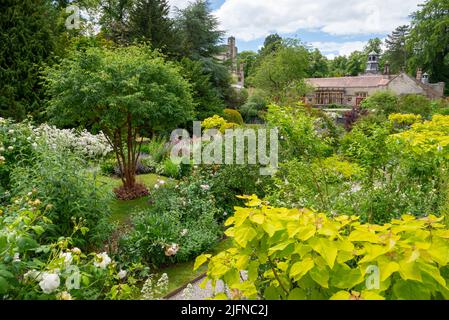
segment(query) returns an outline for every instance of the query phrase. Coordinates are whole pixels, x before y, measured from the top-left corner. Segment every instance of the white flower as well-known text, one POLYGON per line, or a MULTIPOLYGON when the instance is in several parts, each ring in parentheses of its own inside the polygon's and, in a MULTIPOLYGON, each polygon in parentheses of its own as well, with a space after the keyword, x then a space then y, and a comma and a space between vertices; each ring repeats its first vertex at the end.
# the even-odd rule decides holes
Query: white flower
POLYGON ((14 132, 13 128, 12 130, 11 128, 8 132, 9 134, 13 134, 14 132))
POLYGON ((39 283, 40 288, 41 288, 44 293, 49 294, 56 290, 59 287, 60 283, 60 279, 58 274, 52 273, 45 273, 42 275, 42 279, 39 283))
POLYGON ((443 148, 440 144, 437 149, 439 151, 437 152, 442 152, 443 150, 443 148))
POLYGON ((79 255, 81 254, 81 250, 78 248, 76 247, 71 250, 74 254, 79 255))
POLYGON ((38 145, 35 141, 32 145, 33 148, 37 148, 38 145))
POLYGON ((224 211, 223 216, 227 216, 228 214, 229 213, 225 212, 224 211))
POLYGON ((108 256, 106 252, 102 252, 104 253, 98 254, 96 256, 96 260, 93 265, 102 269, 106 269, 106 268, 112 261, 110 257, 108 256))
POLYGON ((182 238, 183 237, 187 235, 188 231, 188 229, 183 229, 181 233, 182 238))
POLYGON ((210 190, 210 186, 208 185, 202 185, 200 187, 204 190, 206 190, 204 191, 210 190))
POLYGON ((127 271, 123 270, 120 270, 120 272, 118 274, 119 279, 124 279, 127 275, 127 271))
POLYGON ((71 252, 67 252, 65 253, 61 253, 60 256, 62 258, 64 258, 64 262, 66 266, 70 265, 73 259, 72 253, 71 252))
POLYGON ((158 180, 158 184, 163 185, 166 183, 164 180, 158 180))
POLYGON ((154 187, 155 189, 159 189, 160 187, 160 185, 159 184, 155 184, 154 187))
POLYGON ((23 277, 25 281, 33 281, 35 280, 40 281, 42 280, 42 276, 40 272, 34 269, 33 270, 29 270, 29 271, 25 273, 23 277))
POLYGON ((5 150, 5 148, 4 147, 0 147, 0 152, 4 152, 5 150))
POLYGON ((352 188, 351 191, 352 193, 356 193, 362 190, 362 188, 359 184, 355 184, 352 188))
POLYGON ((174 243, 170 246, 167 246, 165 249, 165 255, 169 257, 172 256, 176 255, 179 250, 179 245, 174 243))
POLYGON ((18 262, 22 261, 20 259, 20 255, 19 253, 15 253, 13 257, 13 262, 18 262))
POLYGON ((32 137, 30 135, 28 138, 27 136, 27 141, 31 141, 32 139, 32 137))
POLYGON ((14 150, 14 147, 13 146, 9 146, 8 149, 10 151, 14 150))

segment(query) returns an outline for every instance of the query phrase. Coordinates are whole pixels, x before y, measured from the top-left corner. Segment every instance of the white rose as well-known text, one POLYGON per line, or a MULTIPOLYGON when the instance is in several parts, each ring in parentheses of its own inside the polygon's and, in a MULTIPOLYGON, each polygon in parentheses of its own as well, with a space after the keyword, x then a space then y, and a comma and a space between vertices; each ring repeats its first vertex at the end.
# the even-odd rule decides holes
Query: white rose
POLYGON ((8 149, 10 151, 14 150, 14 147, 13 146, 9 146, 8 149))
POLYGON ((96 260, 93 265, 102 269, 106 269, 106 268, 112 261, 110 257, 108 256, 106 252, 102 252, 104 253, 98 254, 96 256, 96 260))
POLYGON ((58 274, 50 273, 45 273, 42 275, 42 279, 39 283, 39 285, 44 293, 49 294, 56 290, 59 287, 60 283, 60 279, 58 274))
POLYGON ((123 270, 120 270, 120 272, 118 274, 119 279, 124 279, 127 275, 127 271, 123 270))
POLYGON ((66 266, 70 265, 73 259, 72 253, 68 252, 64 253, 61 253, 60 256, 62 258, 64 258, 64 262, 66 266))

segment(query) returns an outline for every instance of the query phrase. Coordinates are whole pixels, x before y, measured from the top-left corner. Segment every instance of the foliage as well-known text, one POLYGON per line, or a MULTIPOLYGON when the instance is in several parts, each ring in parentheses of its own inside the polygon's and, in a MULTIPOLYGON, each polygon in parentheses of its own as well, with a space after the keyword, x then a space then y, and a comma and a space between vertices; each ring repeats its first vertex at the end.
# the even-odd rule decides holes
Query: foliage
POLYGON ((430 75, 431 82, 436 82, 441 81, 449 83, 449 36, 447 29, 449 22, 449 2, 446 0, 428 0, 412 16, 411 29, 407 44, 408 51, 412 53, 409 63, 409 70, 413 72, 419 67, 427 71, 430 75))
POLYGON ((427 119, 432 113, 432 104, 431 100, 424 96, 411 94, 409 95, 405 95, 400 97, 398 103, 398 110, 402 113, 418 114, 427 119))
POLYGON ((374 110, 379 113, 384 113, 382 114, 387 115, 400 112, 398 105, 398 97, 394 93, 387 91, 379 91, 368 97, 368 98, 364 99, 361 105, 364 109, 374 110))
MULTIPOLYGON (((247 197, 247 208, 237 208, 234 216, 228 219, 226 225, 230 227, 225 233, 235 241, 233 247, 213 257, 203 254, 196 259, 195 269, 208 261, 208 280, 212 280, 213 286, 219 279, 224 281, 231 291, 233 299, 248 299, 288 300, 328 299, 347 300, 447 299, 449 295, 447 284, 447 267, 449 262, 448 249, 449 251, 448 231, 438 218, 432 215, 419 219, 406 215, 385 225, 361 224, 356 216, 343 216, 328 218, 325 214, 306 209, 297 209, 275 208, 268 206, 255 196, 247 197), (240 270, 248 270, 247 276, 242 280, 240 270)), ((227 299, 226 295, 220 294, 216 299, 227 299)))
POLYGON ((135 228, 128 234, 124 236, 120 243, 122 261, 132 261, 141 260, 157 267, 163 264, 188 261, 194 256, 206 251, 218 241, 220 233, 220 228, 214 217, 219 215, 220 211, 215 205, 215 199, 209 190, 209 186, 200 180, 189 180, 181 181, 177 186, 166 186, 165 182, 159 180, 151 197, 152 207, 133 216, 133 224, 135 228))
POLYGON ((267 110, 267 103, 264 97, 259 93, 255 93, 249 97, 247 102, 239 108, 239 110, 246 123, 251 123, 255 122, 262 117, 262 113, 267 110))
POLYGON ((408 54, 406 46, 406 42, 408 38, 410 31, 410 27, 407 25, 403 25, 398 27, 389 35, 387 37, 385 41, 387 49, 384 55, 385 59, 389 62, 390 66, 390 71, 395 74, 401 71, 401 69, 407 66, 407 62, 408 54))
POLYGON ((303 106, 293 107, 282 107, 275 105, 269 105, 266 119, 270 126, 277 127, 280 133, 282 150, 285 156, 290 157, 294 156, 298 158, 313 158, 319 155, 328 154, 331 149, 329 139, 324 139, 316 129, 316 118, 306 114, 306 110, 303 106))
POLYGON ((39 144, 36 148, 28 165, 15 167, 11 174, 12 186, 12 194, 24 196, 34 189, 34 196, 47 207, 46 216, 52 220, 54 224, 45 234, 48 239, 54 240, 61 236, 70 236, 73 229, 74 221, 82 220, 85 227, 89 228, 91 232, 86 236, 79 234, 73 239, 75 245, 83 247, 97 245, 108 238, 111 228, 108 222, 110 197, 105 191, 97 188, 95 178, 87 170, 81 159, 65 150, 39 144))
POLYGON ((218 29, 219 25, 218 19, 212 14, 208 1, 202 0, 196 0, 190 3, 185 9, 178 10, 174 21, 175 27, 175 31, 179 37, 179 54, 182 56, 192 58, 193 60, 197 60, 202 57, 212 57, 220 52, 221 49, 219 45, 224 32, 218 29))
POLYGON ((401 126, 409 126, 415 123, 423 121, 421 115, 411 114, 390 114, 388 118, 388 119, 396 125, 401 126))
POLYGON ((1 208, 0 223, 0 298, 5 299, 45 300, 106 299, 134 299, 138 291, 136 284, 139 271, 143 267, 136 265, 131 266, 127 271, 119 269, 117 263, 111 260, 107 254, 86 253, 74 246, 72 237, 79 237, 78 233, 85 234, 88 229, 81 223, 76 222, 70 237, 62 237, 50 243, 43 241, 47 230, 55 227, 47 215, 48 209, 43 210, 37 199, 33 196, 16 199, 14 204, 1 208))
POLYGON ((39 76, 39 68, 52 61, 52 52, 56 50, 57 42, 57 29, 56 24, 57 12, 49 0, 35 0, 15 1, 10 0, 2 2, 2 9, 0 15, 0 71, 0 114, 4 117, 10 117, 20 121, 26 118, 28 113, 41 118, 43 94, 39 76))
POLYGON ((142 141, 137 141, 137 136, 145 130, 154 130, 171 129, 189 120, 192 116, 193 106, 188 83, 181 77, 179 68, 145 47, 128 47, 124 48, 110 49, 89 48, 82 52, 73 52, 70 58, 64 59, 61 64, 46 70, 46 82, 47 90, 51 98, 47 112, 57 124, 66 125, 77 123, 96 128, 103 131, 114 150, 123 176, 123 193, 132 194, 136 185, 135 174, 139 150, 142 141))
POLYGON ((241 115, 237 110, 231 109, 225 109, 223 112, 223 117, 227 122, 232 123, 239 125, 243 125, 244 123, 243 119, 241 115))
POLYGON ((308 91, 308 89, 303 80, 307 76, 308 58, 308 50, 298 43, 289 44, 287 43, 281 48, 263 58, 260 64, 255 71, 252 82, 257 88, 265 91, 275 102, 286 101, 296 101, 308 91))
POLYGON ((180 166, 172 161, 171 159, 166 159, 163 163, 163 172, 164 176, 165 176, 176 179, 180 177, 180 166))
POLYGON ((201 121, 216 114, 221 114, 224 107, 224 102, 222 99, 222 95, 220 91, 211 80, 212 74, 206 70, 205 64, 201 61, 194 61, 187 58, 184 58, 180 61, 183 68, 185 78, 192 84, 192 95, 194 103, 195 103, 196 119, 201 121))

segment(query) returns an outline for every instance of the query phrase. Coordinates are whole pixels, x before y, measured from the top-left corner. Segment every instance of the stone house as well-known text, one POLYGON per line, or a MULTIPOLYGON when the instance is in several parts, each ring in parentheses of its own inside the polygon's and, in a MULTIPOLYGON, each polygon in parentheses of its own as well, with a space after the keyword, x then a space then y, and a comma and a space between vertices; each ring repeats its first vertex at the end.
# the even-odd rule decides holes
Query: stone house
POLYGON ((229 63, 231 73, 235 81, 234 87, 239 89, 244 88, 245 81, 244 70, 244 63, 238 63, 238 49, 236 46, 236 41, 235 37, 228 37, 228 43, 222 47, 222 52, 214 58, 219 60, 224 63, 229 63))
POLYGON ((379 55, 373 52, 369 55, 365 74, 359 76, 347 77, 319 78, 312 78, 306 79, 306 83, 313 87, 314 91, 309 94, 305 97, 305 102, 317 106, 341 105, 349 107, 354 107, 359 106, 362 100, 376 92, 384 90, 389 90, 399 95, 414 94, 424 95, 431 99, 438 99, 444 97, 444 83, 430 84, 428 74, 423 74, 421 69, 418 70, 416 78, 410 76, 404 72, 396 75, 390 75, 388 62, 386 65, 383 73, 379 73, 379 55))

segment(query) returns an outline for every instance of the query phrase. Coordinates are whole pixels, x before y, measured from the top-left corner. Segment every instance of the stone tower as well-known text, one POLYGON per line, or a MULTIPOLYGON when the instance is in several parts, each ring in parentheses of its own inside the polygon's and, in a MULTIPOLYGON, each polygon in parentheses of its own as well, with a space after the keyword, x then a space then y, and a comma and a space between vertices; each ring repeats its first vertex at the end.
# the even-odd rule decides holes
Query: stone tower
POLYGON ((368 74, 378 74, 379 72, 379 59, 380 55, 375 52, 371 52, 368 56, 368 60, 365 73, 368 74))

